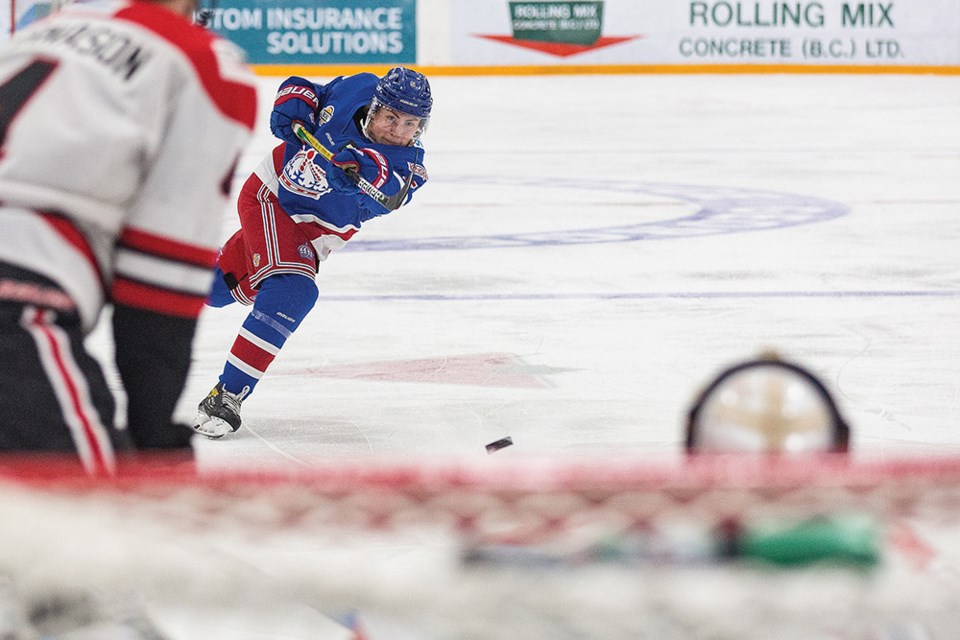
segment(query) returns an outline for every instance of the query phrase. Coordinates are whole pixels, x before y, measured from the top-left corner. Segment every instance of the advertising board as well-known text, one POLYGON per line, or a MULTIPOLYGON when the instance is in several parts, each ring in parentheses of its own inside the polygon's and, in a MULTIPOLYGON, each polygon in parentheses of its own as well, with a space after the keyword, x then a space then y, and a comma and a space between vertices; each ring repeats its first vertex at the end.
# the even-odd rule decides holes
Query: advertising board
POLYGON ((416 56, 416 0, 330 0, 320 3, 313 0, 219 0, 207 26, 246 49, 249 63, 257 64, 379 64, 414 63, 416 56))
POLYGON ((451 0, 451 63, 459 65, 669 64, 814 65, 960 65, 960 4, 954 0, 929 0, 921 4, 898 1, 856 2, 845 0, 770 1, 766 0, 598 0, 583 1, 515 0, 451 0))

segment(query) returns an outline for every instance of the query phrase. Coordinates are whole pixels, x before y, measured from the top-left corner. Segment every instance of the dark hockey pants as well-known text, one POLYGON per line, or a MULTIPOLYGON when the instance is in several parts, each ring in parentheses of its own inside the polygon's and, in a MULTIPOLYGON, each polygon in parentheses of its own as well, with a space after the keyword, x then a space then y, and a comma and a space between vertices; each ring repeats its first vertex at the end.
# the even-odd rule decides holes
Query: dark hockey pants
POLYGON ((68 460, 79 460, 90 474, 112 473, 117 449, 128 449, 125 433, 114 428, 115 402, 99 364, 86 350, 79 319, 75 313, 57 312, 17 302, 0 300, 0 452, 52 452, 69 453, 68 460))

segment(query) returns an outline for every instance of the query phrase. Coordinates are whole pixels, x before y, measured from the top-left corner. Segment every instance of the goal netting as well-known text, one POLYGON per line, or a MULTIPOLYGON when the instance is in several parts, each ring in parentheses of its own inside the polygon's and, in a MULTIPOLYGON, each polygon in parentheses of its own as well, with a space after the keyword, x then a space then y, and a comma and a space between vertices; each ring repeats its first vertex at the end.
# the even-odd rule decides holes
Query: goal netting
POLYGON ((136 638, 265 638, 574 639, 904 639, 952 638, 960 622, 960 458, 860 461, 837 458, 790 460, 714 457, 663 464, 614 458, 577 461, 512 457, 497 461, 354 460, 318 463, 309 469, 188 472, 148 465, 108 481, 73 475, 47 463, 9 462, 2 467, 0 514, 0 622, 0 638, 58 637, 49 629, 123 622, 143 633, 136 638), (242 635, 256 625, 267 626, 273 635, 242 635))

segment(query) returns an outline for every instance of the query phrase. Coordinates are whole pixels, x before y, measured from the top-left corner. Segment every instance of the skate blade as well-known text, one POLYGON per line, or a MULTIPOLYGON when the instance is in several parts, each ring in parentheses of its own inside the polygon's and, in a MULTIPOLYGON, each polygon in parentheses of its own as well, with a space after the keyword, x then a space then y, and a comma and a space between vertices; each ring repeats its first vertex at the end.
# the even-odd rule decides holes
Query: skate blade
POLYGON ((198 412, 191 425, 192 429, 196 432, 212 440, 220 439, 233 431, 229 423, 219 418, 210 416, 202 412, 198 412))

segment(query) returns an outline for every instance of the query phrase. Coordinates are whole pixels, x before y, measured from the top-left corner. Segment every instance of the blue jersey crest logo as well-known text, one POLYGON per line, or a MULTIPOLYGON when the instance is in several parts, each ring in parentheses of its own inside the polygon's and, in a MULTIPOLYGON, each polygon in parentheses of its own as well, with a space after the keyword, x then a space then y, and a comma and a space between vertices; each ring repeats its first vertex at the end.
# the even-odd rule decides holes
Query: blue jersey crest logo
POLYGON ((318 154, 314 149, 302 149, 286 163, 281 174, 278 178, 281 185, 292 193, 317 200, 331 191, 324 171, 313 162, 318 154))

